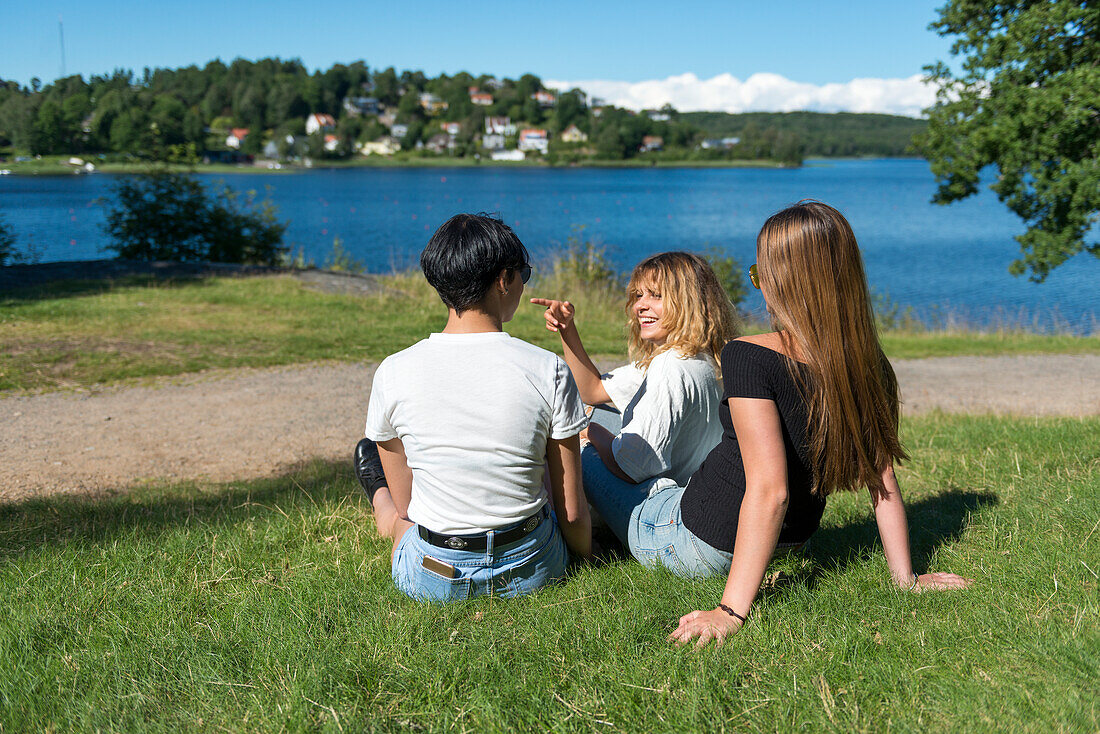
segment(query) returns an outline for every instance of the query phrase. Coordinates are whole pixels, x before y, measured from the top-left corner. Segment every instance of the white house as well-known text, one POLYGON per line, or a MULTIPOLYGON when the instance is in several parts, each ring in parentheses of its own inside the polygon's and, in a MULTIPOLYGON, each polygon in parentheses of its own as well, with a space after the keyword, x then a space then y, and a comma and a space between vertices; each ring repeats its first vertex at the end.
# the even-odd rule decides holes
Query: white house
POLYGON ((523 161, 526 157, 524 153, 516 148, 511 150, 496 150, 491 153, 491 159, 495 161, 523 161))
POLYGON ((516 135, 516 127, 511 121, 509 117, 487 117, 485 120, 485 132, 488 134, 498 134, 506 136, 516 135))
POLYGON ((335 129, 336 122, 332 115, 321 113, 313 113, 307 118, 306 125, 306 130, 307 134, 311 135, 320 131, 327 131, 335 129))
POLYGON ((522 151, 535 150, 542 154, 548 153, 548 135, 546 129, 537 129, 529 128, 520 131, 518 143, 518 149, 522 151))
POLYGON ((329 152, 334 152, 338 149, 340 141, 336 135, 330 134, 326 134, 324 137, 324 149, 329 152))
POLYGON ((495 134, 485 134, 482 138, 482 147, 488 150, 502 150, 505 146, 505 135, 495 134))
POLYGON ((544 90, 540 90, 531 96, 535 100, 543 107, 553 107, 556 103, 556 96, 551 92, 544 90))
POLYGON ((461 124, 458 122, 445 122, 441 124, 442 131, 453 137, 458 135, 461 130, 461 124))
POLYGON ((353 116, 370 115, 378 115, 380 111, 379 102, 377 98, 360 96, 362 97, 345 97, 343 101, 343 108, 348 114, 353 116))
POLYGON ((391 132, 392 136, 399 139, 403 138, 407 135, 408 131, 408 124, 393 124, 391 128, 391 132))

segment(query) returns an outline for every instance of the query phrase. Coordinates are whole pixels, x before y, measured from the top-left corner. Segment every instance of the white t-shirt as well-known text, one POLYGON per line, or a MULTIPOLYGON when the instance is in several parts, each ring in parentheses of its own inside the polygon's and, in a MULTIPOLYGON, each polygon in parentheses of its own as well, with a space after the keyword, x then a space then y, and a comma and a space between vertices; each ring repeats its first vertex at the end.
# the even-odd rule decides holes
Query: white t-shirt
POLYGON ((645 372, 634 364, 625 365, 603 376, 602 385, 623 416, 623 428, 612 444, 612 451, 618 466, 629 476, 640 482, 653 477, 669 477, 682 487, 720 440, 722 431, 718 415, 721 393, 714 360, 708 353, 685 358, 671 349, 656 355, 645 372))
POLYGON ((409 519, 438 533, 465 534, 484 532, 520 521, 537 512, 547 501, 542 486, 547 438, 561 439, 576 435, 588 424, 575 382, 564 361, 554 354, 501 332, 466 334, 431 334, 429 338, 385 359, 376 371, 370 396, 365 435, 375 441, 400 438, 413 476, 409 519))

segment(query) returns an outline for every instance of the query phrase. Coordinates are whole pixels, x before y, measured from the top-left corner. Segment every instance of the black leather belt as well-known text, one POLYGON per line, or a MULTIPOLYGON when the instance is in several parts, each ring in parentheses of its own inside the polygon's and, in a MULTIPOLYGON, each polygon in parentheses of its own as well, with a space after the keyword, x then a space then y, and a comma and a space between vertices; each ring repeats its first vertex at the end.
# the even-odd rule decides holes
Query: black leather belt
MULTIPOLYGON (((485 551, 487 547, 487 533, 468 535, 448 535, 436 533, 418 524, 417 529, 420 537, 427 542, 435 546, 447 548, 454 550, 477 551, 485 551)), ((548 508, 544 505, 542 509, 513 528, 494 534, 494 546, 502 546, 518 541, 534 531, 549 514, 548 508)))

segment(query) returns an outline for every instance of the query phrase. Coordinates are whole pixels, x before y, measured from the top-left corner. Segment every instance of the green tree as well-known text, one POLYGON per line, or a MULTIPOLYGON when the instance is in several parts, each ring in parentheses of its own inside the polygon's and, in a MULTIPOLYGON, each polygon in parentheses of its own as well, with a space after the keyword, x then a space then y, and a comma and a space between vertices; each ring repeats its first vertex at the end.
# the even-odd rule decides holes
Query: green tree
POLYGON ((147 174, 121 178, 114 188, 114 201, 107 214, 105 230, 113 241, 108 247, 124 259, 227 262, 251 264, 278 264, 287 249, 281 242, 287 225, 277 219, 277 210, 268 197, 257 202, 255 191, 242 195, 226 186, 212 193, 192 174, 155 171, 147 174))
POLYGON ((958 36, 950 51, 964 60, 958 73, 941 62, 925 68, 929 79, 938 85, 936 105, 930 108, 928 130, 917 138, 918 149, 929 159, 939 185, 933 201, 943 205, 971 196, 978 191, 981 169, 992 164, 1000 173, 991 187, 1002 202, 1027 223, 1028 231, 1017 237, 1023 255, 1009 266, 1013 275, 1028 273, 1031 280, 1041 283, 1051 270, 1083 250, 1100 257, 1100 241, 1086 242, 1100 210, 1100 30, 1100 4, 1075 0, 1022 0, 1014 3, 989 0, 948 0, 931 28, 945 36, 958 36))

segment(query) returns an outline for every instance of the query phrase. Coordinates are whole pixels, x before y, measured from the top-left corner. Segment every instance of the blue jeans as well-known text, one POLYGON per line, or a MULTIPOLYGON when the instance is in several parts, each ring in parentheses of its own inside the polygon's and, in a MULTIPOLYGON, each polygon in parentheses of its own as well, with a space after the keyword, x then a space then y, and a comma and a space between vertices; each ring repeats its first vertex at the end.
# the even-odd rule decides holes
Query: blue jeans
POLYGON ((494 547, 493 536, 516 526, 507 526, 488 533, 486 551, 455 550, 430 544, 421 538, 415 525, 408 529, 401 539, 393 555, 391 575, 397 587, 413 599, 443 602, 467 599, 483 595, 510 597, 527 594, 563 577, 569 560, 568 552, 554 515, 544 518, 535 530, 519 540, 504 546, 494 547), (425 555, 455 567, 455 578, 448 578, 423 566, 425 555))
POLYGON ((728 574, 733 554, 712 547, 692 534, 681 522, 680 502, 685 489, 668 479, 651 479, 639 484, 630 484, 617 477, 609 471, 593 447, 589 444, 581 453, 583 482, 587 498, 634 557, 646 567, 663 566, 677 575, 690 577, 723 576, 728 574))

